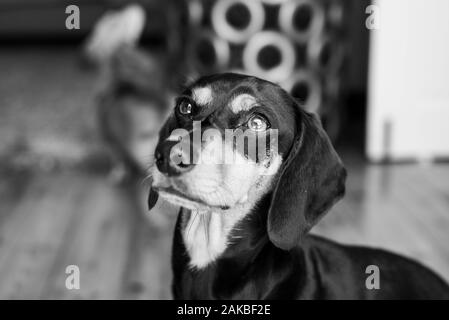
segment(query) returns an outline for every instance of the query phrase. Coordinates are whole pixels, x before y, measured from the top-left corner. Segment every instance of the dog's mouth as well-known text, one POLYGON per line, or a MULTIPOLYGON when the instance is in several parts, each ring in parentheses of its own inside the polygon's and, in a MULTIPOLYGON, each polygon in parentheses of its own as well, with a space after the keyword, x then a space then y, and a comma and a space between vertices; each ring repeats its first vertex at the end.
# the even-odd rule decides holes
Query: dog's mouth
POLYGON ((188 208, 198 209, 205 208, 215 208, 223 210, 229 209, 229 206, 213 206, 198 198, 181 192, 170 186, 171 187, 152 187, 161 197, 166 199, 170 202, 172 202, 178 205, 184 206, 188 208))
POLYGON ((179 191, 172 187, 154 187, 154 190, 160 194, 162 196, 165 194, 178 197, 183 199, 205 205, 207 205, 205 202, 197 198, 188 195, 179 191))

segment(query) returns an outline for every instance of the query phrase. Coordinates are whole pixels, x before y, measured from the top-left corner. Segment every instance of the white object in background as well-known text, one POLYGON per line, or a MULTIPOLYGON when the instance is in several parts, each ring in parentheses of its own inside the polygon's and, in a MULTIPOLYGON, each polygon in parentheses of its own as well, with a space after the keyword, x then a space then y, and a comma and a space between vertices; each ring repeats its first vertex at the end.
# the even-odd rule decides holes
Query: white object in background
POLYGON ((220 37, 234 43, 245 43, 250 37, 263 28, 265 21, 265 14, 263 6, 259 1, 231 0, 218 0, 213 7, 211 19, 214 30, 220 37), (247 26, 243 28, 237 28, 229 23, 227 16, 231 8, 236 5, 244 6, 249 14, 249 19, 247 22, 247 26))
POLYGON ((311 0, 296 0, 292 1, 287 1, 281 6, 279 10, 278 23, 282 31, 283 31, 298 42, 302 43, 306 43, 321 33, 325 25, 325 12, 323 6, 319 2, 311 0), (295 23, 295 16, 301 9, 310 15, 310 23, 306 28, 302 30, 297 27, 295 23))
POLYGON ((114 11, 107 11, 97 22, 85 46, 86 55, 95 62, 102 62, 110 58, 118 48, 127 45, 132 46, 136 45, 142 34, 146 20, 146 14, 144 8, 137 4, 131 4, 120 10, 114 11))
POLYGON ((280 82, 286 80, 291 74, 294 69, 296 62, 296 55, 293 45, 286 36, 274 31, 263 31, 256 34, 250 38, 243 50, 243 66, 248 74, 263 78, 273 82, 280 82), (267 69, 258 62, 258 57, 262 50, 268 47, 273 47, 280 53, 280 60, 278 64, 267 69))
POLYGON ((380 29, 371 31, 368 109, 367 156, 372 161, 380 161, 387 158, 393 161, 407 159, 427 160, 437 157, 449 157, 449 22, 447 16, 449 9, 449 0, 379 0, 374 3, 379 9, 380 29))

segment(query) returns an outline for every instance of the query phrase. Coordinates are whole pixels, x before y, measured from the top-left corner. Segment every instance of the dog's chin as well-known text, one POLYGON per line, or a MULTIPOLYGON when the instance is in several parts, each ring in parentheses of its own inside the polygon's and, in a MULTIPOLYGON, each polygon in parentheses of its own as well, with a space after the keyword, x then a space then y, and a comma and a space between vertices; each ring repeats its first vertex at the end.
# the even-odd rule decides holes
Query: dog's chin
POLYGON ((186 209, 203 211, 204 210, 228 210, 230 206, 220 206, 212 205, 204 201, 185 194, 171 187, 167 188, 157 188, 155 189, 158 193, 160 197, 173 204, 179 206, 186 208, 186 209))

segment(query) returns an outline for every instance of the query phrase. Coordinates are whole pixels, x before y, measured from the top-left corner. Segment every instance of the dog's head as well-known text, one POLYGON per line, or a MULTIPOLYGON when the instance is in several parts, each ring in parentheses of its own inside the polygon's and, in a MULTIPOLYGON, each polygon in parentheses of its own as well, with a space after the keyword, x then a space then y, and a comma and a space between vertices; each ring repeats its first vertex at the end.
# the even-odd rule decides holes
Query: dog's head
POLYGON ((177 98, 174 111, 161 130, 158 145, 155 152, 156 165, 153 169, 153 186, 149 202, 150 207, 156 201, 155 192, 170 201, 191 209, 222 210, 223 215, 227 210, 250 203, 254 204, 265 195, 271 196, 267 225, 269 238, 277 246, 283 249, 289 249, 298 244, 300 237, 314 225, 317 221, 344 193, 345 169, 316 117, 302 110, 295 100, 277 85, 254 77, 227 73, 200 78, 177 98))

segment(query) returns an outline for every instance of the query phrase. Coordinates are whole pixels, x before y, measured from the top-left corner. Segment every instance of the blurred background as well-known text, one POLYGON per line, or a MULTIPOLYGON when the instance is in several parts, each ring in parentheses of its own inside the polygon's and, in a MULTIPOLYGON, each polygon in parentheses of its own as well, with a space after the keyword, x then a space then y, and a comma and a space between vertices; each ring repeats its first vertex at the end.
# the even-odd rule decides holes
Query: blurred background
POLYGON ((170 299, 171 269, 170 265, 171 243, 177 208, 160 201, 150 214, 145 210, 149 180, 146 171, 150 166, 159 128, 172 107, 173 96, 186 84, 202 74, 230 71, 255 75, 278 83, 303 103, 304 108, 320 115, 324 126, 348 168, 347 196, 312 231, 341 242, 381 247, 415 258, 449 280, 449 125, 449 21, 445 17, 449 4, 446 0, 293 0, 206 0, 128 1, 0 0, 0 299, 170 299), (80 270, 80 290, 68 290, 65 285, 67 265, 77 265, 80 270))

